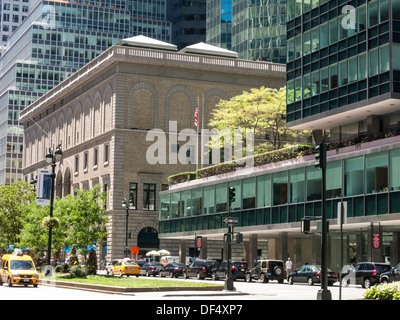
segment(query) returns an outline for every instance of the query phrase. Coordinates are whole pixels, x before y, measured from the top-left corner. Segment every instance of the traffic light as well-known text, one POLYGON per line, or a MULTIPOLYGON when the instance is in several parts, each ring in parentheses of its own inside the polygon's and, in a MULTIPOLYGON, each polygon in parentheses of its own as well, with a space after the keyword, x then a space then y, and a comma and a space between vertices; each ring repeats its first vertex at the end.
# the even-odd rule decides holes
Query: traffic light
POLYGON ((326 146, 323 142, 315 147, 315 149, 317 152, 317 154, 315 154, 315 161, 316 159, 315 166, 317 168, 325 168, 326 164, 326 146))
POLYGON ((229 187, 229 201, 231 202, 235 202, 235 188, 233 187, 229 187))

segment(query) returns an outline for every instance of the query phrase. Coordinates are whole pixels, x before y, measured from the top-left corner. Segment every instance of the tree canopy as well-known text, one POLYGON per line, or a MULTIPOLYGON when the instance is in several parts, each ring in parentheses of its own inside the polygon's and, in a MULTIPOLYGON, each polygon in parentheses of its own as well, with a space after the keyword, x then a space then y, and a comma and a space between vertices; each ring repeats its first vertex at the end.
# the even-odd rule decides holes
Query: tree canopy
MULTIPOLYGON (((249 91, 245 91, 240 95, 234 97, 229 100, 221 100, 212 114, 212 118, 209 123, 211 127, 217 129, 219 133, 229 130, 233 136, 234 129, 239 130, 244 133, 249 132, 253 134, 256 140, 255 153, 259 153, 271 150, 276 150, 288 145, 292 144, 293 138, 303 135, 305 136, 310 135, 305 131, 294 130, 286 128, 286 87, 275 89, 263 87, 252 89, 249 91)), ((243 145, 245 145, 245 134, 243 137, 243 145)), ((218 138, 219 143, 222 144, 219 136, 218 138)), ((216 138, 214 141, 214 147, 216 138)))

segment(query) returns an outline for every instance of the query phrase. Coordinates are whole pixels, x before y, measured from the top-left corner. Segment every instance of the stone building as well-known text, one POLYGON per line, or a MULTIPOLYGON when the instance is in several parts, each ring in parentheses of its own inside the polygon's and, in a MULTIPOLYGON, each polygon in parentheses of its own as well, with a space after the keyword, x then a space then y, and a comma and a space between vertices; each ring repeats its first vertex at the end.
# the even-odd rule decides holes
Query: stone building
POLYGON ((277 64, 239 60, 233 52, 206 45, 208 50, 201 52, 201 46, 188 47, 178 52, 174 45, 139 36, 121 41, 118 45, 113 46, 23 110, 19 118, 24 127, 24 149, 23 168, 24 180, 29 181, 37 175, 38 169, 48 168, 45 157, 49 147, 54 149, 61 144, 63 158, 56 168, 56 196, 61 197, 71 193, 76 189, 89 189, 99 184, 108 192, 107 205, 107 214, 109 218, 107 245, 101 249, 101 258, 113 259, 123 256, 125 245, 126 216, 121 204, 123 198, 133 200, 129 212, 128 230, 132 233, 127 247, 139 247, 141 255, 149 250, 162 248, 173 250, 175 240, 158 240, 158 231, 159 192, 168 188, 168 176, 185 171, 194 171, 195 164, 176 163, 153 164, 146 154, 155 141, 149 135, 153 129, 163 132, 170 138, 166 150, 168 159, 184 145, 186 141, 177 141, 175 145, 171 138, 184 129, 194 129, 195 109, 200 106, 200 126, 204 127, 208 122, 211 112, 220 99, 227 99, 251 88, 266 86, 277 88, 285 84, 285 66, 277 64))

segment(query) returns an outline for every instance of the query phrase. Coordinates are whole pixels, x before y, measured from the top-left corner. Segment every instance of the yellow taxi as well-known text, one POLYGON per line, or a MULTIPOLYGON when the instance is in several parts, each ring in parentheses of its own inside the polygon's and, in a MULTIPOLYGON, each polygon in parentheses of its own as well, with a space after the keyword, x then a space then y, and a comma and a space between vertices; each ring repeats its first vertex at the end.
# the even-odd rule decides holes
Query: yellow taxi
POLYGON ((2 256, 0 268, 0 285, 3 285, 3 283, 7 283, 10 288, 13 284, 23 285, 32 285, 37 288, 39 279, 37 270, 33 261, 31 257, 21 252, 17 254, 6 254, 2 256))
POLYGON ((111 268, 111 273, 114 275, 121 275, 119 276, 127 275, 125 276, 136 275, 137 278, 140 274, 140 267, 134 261, 125 259, 120 261, 111 268))

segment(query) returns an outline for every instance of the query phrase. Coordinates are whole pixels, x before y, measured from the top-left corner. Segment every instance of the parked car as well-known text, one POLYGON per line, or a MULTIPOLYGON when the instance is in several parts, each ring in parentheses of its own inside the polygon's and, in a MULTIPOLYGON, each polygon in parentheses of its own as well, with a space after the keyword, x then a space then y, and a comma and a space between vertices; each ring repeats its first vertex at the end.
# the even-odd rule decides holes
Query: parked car
POLYGON ((139 277, 140 273, 140 267, 132 260, 125 259, 121 261, 120 261, 114 265, 111 269, 111 274, 116 275, 122 276, 125 275, 128 277, 131 275, 136 275, 134 276, 139 277))
POLYGON ((140 273, 142 275, 145 275, 149 277, 151 275, 156 277, 163 268, 163 266, 161 263, 157 262, 149 262, 142 265, 140 273))
MULTIPOLYGON (((240 261, 233 261, 231 262, 231 266, 232 276, 233 280, 241 279, 245 279, 246 277, 246 271, 248 270, 248 266, 246 262, 240 261)), ((212 270, 212 278, 213 280, 217 280, 220 278, 227 278, 228 274, 227 261, 223 261, 221 264, 212 270)))
POLYGON ((269 282, 269 280, 276 280, 280 283, 283 283, 286 277, 286 273, 284 269, 284 264, 282 260, 258 260, 257 265, 246 272, 246 281, 250 282, 254 279, 259 280, 264 283, 269 282))
POLYGON ((133 261, 141 267, 146 263, 146 261, 142 259, 138 260, 133 259, 133 261))
POLYGON ((170 263, 166 265, 165 266, 164 268, 160 270, 160 273, 159 273, 161 277, 169 276, 171 278, 176 278, 179 276, 183 276, 183 270, 184 270, 186 266, 184 264, 176 263, 170 263))
POLYGON ((353 278, 355 280, 355 284, 360 285, 360 284, 365 288, 369 288, 374 285, 380 282, 380 275, 391 270, 390 265, 385 263, 365 262, 361 262, 356 264, 346 272, 342 274, 342 286, 348 286, 351 282, 353 278))
MULTIPOLYGON (((288 281, 292 286, 295 282, 302 283, 308 283, 311 287, 315 283, 320 283, 321 270, 321 266, 311 265, 305 265, 288 275, 288 281)), ((328 285, 331 286, 338 281, 338 273, 332 272, 328 269, 328 285)))
POLYGON ((112 267, 114 267, 117 263, 121 261, 123 259, 116 259, 112 260, 108 265, 107 263, 106 270, 107 275, 112 274, 111 271, 112 267))
POLYGON ((204 279, 207 277, 211 278, 212 274, 212 270, 218 266, 218 262, 214 260, 202 260, 198 259, 200 260, 195 260, 189 267, 185 268, 184 272, 183 273, 184 278, 186 279, 190 277, 195 277, 198 279, 204 279))
POLYGON ((380 277, 380 282, 383 283, 387 283, 396 281, 400 281, 400 263, 393 268, 389 271, 382 273, 380 277))

